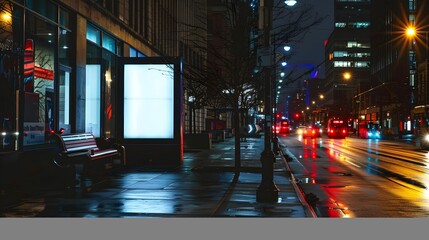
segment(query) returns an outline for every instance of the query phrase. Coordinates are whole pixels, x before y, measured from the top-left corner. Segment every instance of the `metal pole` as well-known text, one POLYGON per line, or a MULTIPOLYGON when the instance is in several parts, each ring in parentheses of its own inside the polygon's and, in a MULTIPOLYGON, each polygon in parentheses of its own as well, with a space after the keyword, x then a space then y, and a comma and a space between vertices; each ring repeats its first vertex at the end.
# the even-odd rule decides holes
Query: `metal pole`
MULTIPOLYGON (((277 123, 278 125, 277 118, 277 68, 276 47, 276 35, 273 35, 273 60, 274 66, 273 64, 274 79, 274 83, 273 90, 272 94, 274 103, 273 106, 274 111, 272 115, 273 117, 273 122, 274 128, 272 143, 273 141, 273 149, 274 153, 276 153, 280 150, 278 145, 277 130, 277 123)), ((274 160, 275 162, 275 157, 274 160)))
MULTIPOLYGON (((273 174, 275 157, 274 153, 271 148, 271 106, 272 108, 271 99, 271 70, 269 67, 265 67, 264 72, 264 100, 265 116, 264 139, 264 149, 261 154, 262 174, 261 182, 257 190, 256 194, 256 198, 257 202, 267 202, 272 203, 277 202, 278 198, 278 193, 279 191, 273 180, 273 174)), ((264 47, 269 49, 270 45, 270 35, 272 15, 273 0, 265 0, 263 25, 264 37, 264 47)))

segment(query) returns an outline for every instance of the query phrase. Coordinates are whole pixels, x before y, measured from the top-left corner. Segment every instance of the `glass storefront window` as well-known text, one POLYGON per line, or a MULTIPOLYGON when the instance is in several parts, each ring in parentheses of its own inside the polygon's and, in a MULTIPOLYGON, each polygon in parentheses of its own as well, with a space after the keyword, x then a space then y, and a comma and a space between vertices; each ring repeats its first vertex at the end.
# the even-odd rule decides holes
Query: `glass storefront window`
POLYGON ((58 55, 59 63, 62 64, 70 66, 72 57, 71 51, 72 47, 71 38, 71 32, 68 31, 60 27, 59 32, 59 42, 58 55))
POLYGON ((98 31, 97 36, 102 36, 101 47, 92 40, 88 38, 87 45, 86 86, 86 112, 85 121, 86 131, 91 132, 97 137, 115 137, 116 112, 117 110, 116 95, 114 91, 117 83, 117 54, 121 50, 122 43, 118 41, 111 35, 103 32, 88 24, 88 29, 87 33, 98 31))
POLYGON ((115 55, 114 55, 109 52, 104 50, 103 53, 103 70, 104 82, 103 80, 104 86, 104 136, 108 138, 115 136, 115 128, 116 106, 116 93, 112 90, 116 88, 116 77, 115 79, 117 68, 116 59, 115 55))
POLYGON ((24 58, 24 126, 24 146, 40 144, 44 144, 47 140, 46 133, 54 129, 55 116, 54 105, 55 97, 54 87, 55 81, 54 77, 55 61, 55 50, 57 46, 56 41, 57 31, 57 27, 30 14, 27 14, 26 29, 26 36, 24 58))
POLYGON ((36 0, 38 1, 30 0, 26 0, 25 3, 27 7, 35 11, 45 17, 55 22, 57 22, 57 5, 48 0, 36 0))
POLYGON ((72 29, 71 27, 70 14, 66 11, 64 9, 60 9, 60 25, 68 29, 72 29))
POLYGON ((101 49, 90 41, 87 41, 87 61, 86 70, 85 93, 86 97, 85 106, 85 131, 93 133, 95 137, 100 137, 100 131, 101 125, 100 120, 101 98, 100 100, 101 92, 101 49))
POLYGON ((20 39, 22 28, 23 30, 22 23, 23 10, 8 1, 2 1, 0 8, 0 24, 2 31, 0 31, 0 152, 12 151, 17 150, 18 146, 19 133, 17 131, 17 122, 16 101, 18 93, 20 76, 19 73, 19 57, 21 53, 18 49, 21 49, 20 43, 20 39))
POLYGON ((87 24, 87 29, 86 36, 87 40, 88 40, 98 45, 102 44, 101 43, 101 35, 100 37, 101 32, 97 29, 91 25, 89 24, 87 24))
POLYGON ((61 66, 59 70, 59 124, 59 128, 63 128, 64 129, 64 133, 70 133, 71 129, 70 128, 70 75, 71 71, 68 67, 61 66))
POLYGON ((85 100, 86 98, 85 105, 85 131, 90 132, 96 137, 100 137, 100 103, 101 105, 100 96, 100 91, 101 89, 100 84, 100 80, 101 66, 98 64, 86 64, 86 79, 85 90, 86 94, 85 100))

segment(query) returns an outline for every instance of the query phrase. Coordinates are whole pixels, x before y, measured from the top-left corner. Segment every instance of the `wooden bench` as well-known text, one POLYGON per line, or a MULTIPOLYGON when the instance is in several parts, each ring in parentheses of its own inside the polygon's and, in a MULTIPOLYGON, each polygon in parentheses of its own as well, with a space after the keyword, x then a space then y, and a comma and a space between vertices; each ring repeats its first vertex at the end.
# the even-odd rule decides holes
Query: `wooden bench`
POLYGON ((81 186, 84 186, 85 180, 88 176, 88 169, 93 161, 101 162, 105 169, 113 168, 114 160, 120 159, 120 165, 125 164, 123 159, 124 149, 112 148, 100 149, 97 144, 95 137, 90 133, 80 133, 78 134, 55 134, 56 138, 59 143, 59 149, 57 149, 54 159, 54 163, 61 168, 66 168, 70 170, 70 175, 68 180, 67 187, 74 187, 76 184, 76 180, 78 180, 81 186), (78 172, 76 167, 77 165, 82 166, 81 171, 78 172))

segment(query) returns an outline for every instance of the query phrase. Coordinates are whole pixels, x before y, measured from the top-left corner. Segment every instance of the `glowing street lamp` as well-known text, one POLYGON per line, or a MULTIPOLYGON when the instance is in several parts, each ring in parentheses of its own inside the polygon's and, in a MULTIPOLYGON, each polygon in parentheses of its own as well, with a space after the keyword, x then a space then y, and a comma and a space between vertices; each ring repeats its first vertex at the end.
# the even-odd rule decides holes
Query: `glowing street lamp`
POLYGON ((415 37, 416 35, 416 29, 413 27, 411 26, 407 28, 405 33, 407 33, 405 34, 409 37, 415 37))
POLYGON ((351 75, 350 72, 346 72, 343 74, 343 78, 346 80, 347 80, 351 79, 351 75))
POLYGON ((286 0, 285 3, 285 4, 289 6, 293 6, 298 2, 296 0, 286 0))

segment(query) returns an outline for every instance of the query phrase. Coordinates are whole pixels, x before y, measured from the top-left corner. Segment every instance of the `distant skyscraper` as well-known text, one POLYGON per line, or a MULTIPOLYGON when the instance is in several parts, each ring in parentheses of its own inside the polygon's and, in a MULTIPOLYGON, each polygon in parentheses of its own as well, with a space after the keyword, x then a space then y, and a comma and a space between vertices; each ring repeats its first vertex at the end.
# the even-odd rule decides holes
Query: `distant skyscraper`
POLYGON ((360 92, 366 89, 369 81, 370 57, 370 29, 371 25, 370 18, 370 0, 355 0, 351 1, 339 0, 335 0, 334 11, 334 30, 330 36, 325 46, 326 58, 325 68, 326 74, 326 78, 323 88, 325 92, 324 104, 327 109, 327 116, 330 117, 356 118, 359 109, 358 100, 355 96, 360 92))

